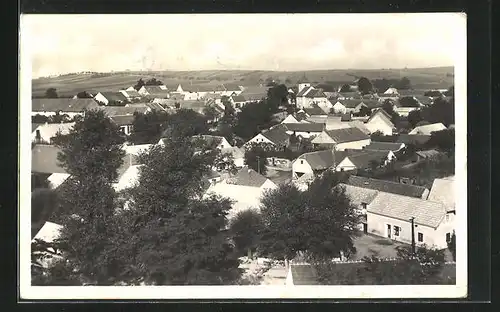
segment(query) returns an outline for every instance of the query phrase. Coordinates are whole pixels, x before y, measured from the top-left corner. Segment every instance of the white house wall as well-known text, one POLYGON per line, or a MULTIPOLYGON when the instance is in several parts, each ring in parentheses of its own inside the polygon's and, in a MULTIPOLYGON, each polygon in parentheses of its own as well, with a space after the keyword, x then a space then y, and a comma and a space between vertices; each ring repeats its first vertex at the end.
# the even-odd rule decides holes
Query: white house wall
POLYGON ((311 167, 308 162, 304 159, 298 159, 294 161, 292 165, 292 171, 293 177, 298 178, 297 173, 309 174, 313 174, 314 173, 311 167))
POLYGON ((385 135, 392 135, 392 126, 388 125, 379 115, 375 115, 370 121, 365 124, 366 128, 372 133, 379 131, 383 133, 385 135))
POLYGON ((356 167, 347 157, 343 159, 335 168, 336 171, 346 171, 355 170, 356 168, 356 167))
POLYGON ((109 103, 108 99, 104 97, 101 93, 99 93, 93 98, 98 102, 100 102, 105 104, 106 106, 109 103))
POLYGON ((339 151, 343 151, 346 149, 361 149, 365 146, 369 145, 371 143, 371 139, 369 137, 368 139, 356 141, 342 143, 338 143, 335 147, 335 149, 339 151))
POLYGON ((347 111, 346 107, 342 104, 339 102, 338 102, 333 105, 334 114, 335 113, 340 113, 345 114, 347 111))
POLYGON ((247 145, 248 145, 252 143, 269 143, 275 145, 272 141, 268 139, 260 133, 246 143, 244 144, 247 145))
MULTIPOLYGON (((368 210, 367 215, 367 223, 368 233, 383 237, 387 237, 386 228, 387 230, 387 224, 391 224, 391 238, 398 241, 410 244, 411 242, 411 222, 396 219, 372 213, 368 210), (399 237, 394 237, 394 226, 398 226, 401 228, 399 237)), ((445 234, 439 229, 434 229, 430 227, 418 224, 414 231, 416 245, 424 243, 428 246, 434 246, 438 248, 447 248, 445 234), (423 243, 418 243, 418 234, 419 232, 423 234, 423 243)))

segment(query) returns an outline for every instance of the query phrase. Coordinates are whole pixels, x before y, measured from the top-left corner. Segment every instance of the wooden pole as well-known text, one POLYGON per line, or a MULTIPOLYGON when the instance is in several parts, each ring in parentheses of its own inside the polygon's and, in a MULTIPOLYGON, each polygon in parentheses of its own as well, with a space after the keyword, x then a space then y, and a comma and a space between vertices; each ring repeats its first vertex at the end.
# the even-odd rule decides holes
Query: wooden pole
POLYGON ((411 217, 410 219, 411 223, 411 247, 412 255, 415 255, 415 244, 414 227, 415 229, 414 222, 415 217, 411 217))

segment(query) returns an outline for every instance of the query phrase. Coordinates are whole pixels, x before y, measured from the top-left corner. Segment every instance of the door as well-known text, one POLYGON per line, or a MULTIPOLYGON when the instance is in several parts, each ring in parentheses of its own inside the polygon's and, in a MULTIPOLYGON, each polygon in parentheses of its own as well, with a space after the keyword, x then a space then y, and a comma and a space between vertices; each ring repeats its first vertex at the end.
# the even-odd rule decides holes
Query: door
POLYGON ((391 225, 389 224, 387 224, 387 232, 386 234, 388 238, 391 238, 391 225))
POLYGON ((367 223, 363 223, 363 231, 366 235, 367 231, 367 223))

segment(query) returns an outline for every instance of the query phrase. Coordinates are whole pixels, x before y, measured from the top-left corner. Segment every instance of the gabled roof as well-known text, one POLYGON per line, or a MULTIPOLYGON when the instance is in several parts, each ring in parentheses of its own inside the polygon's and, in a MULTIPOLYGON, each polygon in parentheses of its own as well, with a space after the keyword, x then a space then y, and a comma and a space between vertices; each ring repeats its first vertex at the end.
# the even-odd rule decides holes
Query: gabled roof
POLYGON ((186 109, 190 109, 195 111, 199 113, 203 113, 203 109, 206 107, 204 102, 203 101, 195 100, 183 100, 185 101, 180 101, 180 108, 186 109))
POLYGON ((360 93, 356 91, 352 91, 350 92, 339 92, 339 97, 350 98, 361 98, 360 93))
POLYGON ((411 131, 408 133, 411 135, 415 134, 426 135, 431 135, 433 131, 434 132, 448 129, 441 123, 433 123, 435 124, 430 124, 416 127, 411 131))
POLYGON ((337 101, 339 102, 347 108, 348 108, 352 109, 356 107, 363 102, 362 101, 361 99, 347 99, 345 100, 341 100, 337 101))
POLYGON ((298 97, 303 97, 308 93, 313 91, 314 89, 314 87, 310 86, 306 87, 305 87, 295 96, 298 97))
POLYGON ((137 112, 137 113, 144 114, 148 111, 149 108, 145 105, 131 105, 127 106, 101 106, 99 109, 103 111, 106 115, 110 117, 119 116, 132 115, 137 112))
POLYGON ((440 203, 422 199, 383 192, 379 192, 378 194, 368 207, 367 212, 409 222, 410 218, 414 217, 415 224, 437 228, 442 221, 446 213, 445 207, 440 203))
POLYGON ((288 124, 283 124, 286 128, 288 131, 297 132, 321 132, 325 129, 325 124, 317 123, 286 123, 288 124))
POLYGON ((371 164, 372 160, 373 161, 381 162, 382 160, 383 159, 388 157, 389 152, 385 151, 372 151, 360 150, 356 152, 354 152, 346 157, 347 158, 359 169, 369 168, 371 164))
POLYGON ((381 106, 382 106, 382 102, 381 104, 378 100, 368 99, 363 99, 362 102, 364 105, 371 109, 377 108, 381 106))
POLYGON ((433 100, 431 99, 433 98, 422 95, 415 95, 414 98, 418 100, 421 104, 426 105, 431 105, 433 100))
POLYGON ((349 127, 353 127, 357 128, 363 132, 364 133, 368 135, 372 132, 365 126, 365 123, 359 120, 354 120, 349 122, 348 123, 349 127))
POLYGON ((434 149, 429 149, 431 150, 426 150, 416 151, 415 153, 419 156, 423 157, 424 158, 435 157, 441 155, 442 153, 434 149))
POLYGON ((397 142, 400 143, 410 144, 417 145, 421 145, 426 143, 430 140, 431 136, 429 135, 422 135, 414 134, 416 135, 404 134, 400 134, 398 137, 397 142))
POLYGON ((158 94, 168 93, 168 90, 163 89, 159 86, 143 86, 147 92, 151 94, 152 93, 160 93, 158 94))
POLYGON ((428 200, 442 203, 445 207, 447 212, 455 210, 456 198, 454 176, 449 178, 435 179, 433 182, 428 198, 428 200))
POLYGON ((52 174, 53 173, 67 173, 63 167, 59 163, 57 159, 57 155, 61 150, 57 147, 53 145, 46 145, 36 144, 32 149, 32 165, 31 172, 36 173, 52 174))
POLYGON ((235 95, 237 96, 232 96, 233 101, 237 103, 240 102, 245 102, 246 100, 244 96, 242 95, 235 95))
POLYGON ((222 95, 219 93, 207 93, 204 97, 204 98, 209 99, 221 99, 222 95))
POLYGON ((95 100, 86 98, 82 99, 61 98, 51 99, 38 98, 36 99, 32 99, 32 112, 56 112, 60 111, 65 112, 82 112, 86 110, 98 108, 99 106, 95 100))
POLYGON ((401 149, 403 144, 403 143, 383 142, 370 141, 372 142, 368 145, 364 147, 364 149, 369 150, 389 151, 391 151, 395 152, 401 149))
POLYGON ((341 143, 350 142, 369 139, 370 137, 359 129, 360 128, 356 128, 352 127, 354 128, 344 128, 332 130, 326 130, 325 132, 337 143, 341 143))
POLYGON ((268 179, 254 170, 246 166, 241 168, 236 175, 230 178, 227 182, 229 184, 233 184, 242 186, 261 187, 268 179))
POLYGON ((326 97, 322 90, 316 89, 312 89, 312 90, 306 93, 305 96, 305 97, 312 98, 321 98, 326 97))
POLYGON ((129 97, 141 97, 141 95, 135 90, 130 90, 128 91, 124 90, 124 91, 128 96, 129 97))
POLYGON ((110 118, 116 125, 121 126, 132 125, 135 118, 135 116, 133 115, 117 115, 115 116, 110 116, 110 118))
POLYGON ((102 91, 104 92, 99 92, 101 95, 105 97, 108 101, 113 102, 123 102, 128 101, 127 97, 122 93, 121 92, 107 91, 102 91))
POLYGON ((45 136, 45 138, 49 137, 50 138, 55 137, 58 132, 61 132, 62 134, 66 134, 70 132, 70 130, 74 127, 75 123, 73 122, 71 123, 48 123, 39 125, 36 129, 32 130, 38 130, 40 131, 40 135, 43 139, 45 136))
POLYGON ((322 170, 330 168, 341 161, 339 156, 344 154, 344 153, 331 150, 321 150, 323 151, 318 151, 301 154, 296 160, 306 160, 313 170, 322 170))
POLYGON ((339 187, 344 187, 345 189, 346 194, 351 200, 352 204, 358 206, 362 204, 367 204, 367 205, 371 203, 378 193, 378 191, 372 189, 360 187, 343 183, 338 184, 339 187))
POLYGON ((358 187, 389 193, 401 195, 418 198, 422 198, 423 195, 427 188, 421 186, 405 184, 400 183, 396 182, 369 178, 358 176, 351 175, 346 183, 346 184, 358 187))
POLYGON ((273 127, 266 131, 261 132, 261 134, 272 142, 277 145, 286 145, 287 142, 290 136, 286 133, 287 129, 287 128, 285 124, 280 124, 278 125, 273 127))
POLYGON ((367 123, 368 123, 378 115, 382 117, 382 118, 389 126, 394 127, 394 125, 391 120, 392 118, 384 109, 380 108, 374 110, 366 122, 367 123))
POLYGON ((318 106, 317 105, 307 108, 303 108, 302 111, 304 111, 307 115, 311 116, 318 115, 327 115, 327 113, 322 109, 318 106))

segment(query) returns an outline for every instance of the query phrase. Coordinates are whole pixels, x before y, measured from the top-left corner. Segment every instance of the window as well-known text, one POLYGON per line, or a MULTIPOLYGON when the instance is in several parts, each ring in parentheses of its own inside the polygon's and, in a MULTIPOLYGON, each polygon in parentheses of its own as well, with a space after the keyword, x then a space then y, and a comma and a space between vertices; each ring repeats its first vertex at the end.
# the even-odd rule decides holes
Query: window
POLYGON ((367 203, 361 203, 361 205, 363 209, 367 209, 367 203))
POLYGON ((300 164, 303 164, 303 160, 302 161, 301 159, 300 164))
POLYGON ((423 242, 423 233, 418 232, 418 242, 423 242))
POLYGON ((400 231, 402 229, 398 226, 393 226, 394 230, 394 236, 398 236, 400 235, 400 231))
POLYGON ((450 218, 450 215, 448 214, 446 214, 445 218, 445 222, 446 220, 448 222, 450 218))
POLYGON ((450 242, 451 238, 451 233, 446 233, 446 241, 447 243, 450 242))

